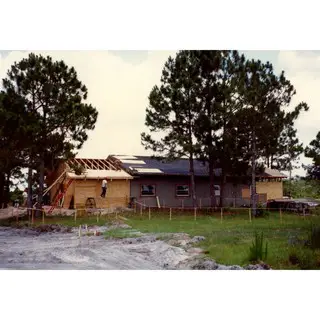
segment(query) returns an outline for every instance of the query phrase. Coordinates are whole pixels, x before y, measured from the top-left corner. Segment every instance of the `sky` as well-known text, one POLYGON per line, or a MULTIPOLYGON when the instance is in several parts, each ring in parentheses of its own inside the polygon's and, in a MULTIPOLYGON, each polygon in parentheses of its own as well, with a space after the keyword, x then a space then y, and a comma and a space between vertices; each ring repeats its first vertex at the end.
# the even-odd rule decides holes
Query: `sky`
MULTIPOLYGON (((79 79, 88 87, 88 101, 97 108, 99 114, 95 129, 89 133, 89 138, 77 156, 95 158, 106 158, 109 154, 151 155, 150 151, 146 151, 140 143, 140 134, 147 129, 144 125, 145 117, 145 110, 148 104, 148 96, 153 86, 159 83, 163 66, 169 55, 175 55, 175 51, 128 51, 34 51, 45 55, 49 55, 58 60, 63 59, 67 65, 76 67, 79 79)), ((242 51, 247 57, 271 62, 277 74, 283 70, 294 86, 297 92, 292 101, 292 107, 303 101, 307 102, 310 108, 308 112, 302 114, 296 123, 299 138, 306 146, 314 138, 319 130, 320 108, 318 108, 318 93, 320 86, 320 51, 242 51)), ((0 51, 0 78, 5 77, 7 71, 12 64, 28 55, 29 51, 0 51)), ((301 156, 301 162, 306 164, 311 161, 301 156)), ((295 170, 294 174, 304 174, 303 169, 295 170)))

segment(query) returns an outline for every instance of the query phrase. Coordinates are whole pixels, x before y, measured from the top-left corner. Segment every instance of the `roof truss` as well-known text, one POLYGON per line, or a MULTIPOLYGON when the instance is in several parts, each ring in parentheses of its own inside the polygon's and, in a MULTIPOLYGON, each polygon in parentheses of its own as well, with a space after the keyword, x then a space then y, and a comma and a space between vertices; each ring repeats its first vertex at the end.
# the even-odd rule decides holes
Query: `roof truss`
POLYGON ((121 170, 121 166, 117 166, 107 159, 99 159, 79 158, 75 158, 68 160, 67 165, 76 165, 83 166, 85 170, 121 170))

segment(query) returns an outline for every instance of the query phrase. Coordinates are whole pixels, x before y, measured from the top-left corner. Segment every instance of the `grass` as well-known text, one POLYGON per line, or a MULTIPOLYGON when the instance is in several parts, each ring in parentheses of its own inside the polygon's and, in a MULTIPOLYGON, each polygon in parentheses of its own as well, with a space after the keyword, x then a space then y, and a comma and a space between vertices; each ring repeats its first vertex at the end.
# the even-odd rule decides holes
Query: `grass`
POLYGON ((278 214, 271 214, 266 218, 261 218, 253 219, 251 223, 246 216, 241 216, 224 218, 222 222, 218 217, 206 216, 199 216, 196 221, 190 216, 177 216, 170 221, 167 216, 154 214, 151 220, 146 217, 132 217, 126 222, 133 227, 141 232, 164 233, 169 233, 182 232, 187 233, 193 236, 198 235, 206 236, 206 240, 198 244, 207 252, 210 257, 223 264, 234 265, 244 265, 249 263, 249 251, 256 232, 263 232, 264 238, 268 243, 268 255, 265 262, 275 269, 298 269, 298 266, 290 263, 289 258, 290 251, 292 248, 288 241, 290 237, 294 237, 307 238, 311 222, 315 224, 320 224, 320 218, 310 216, 305 218, 292 215, 283 215, 281 224, 278 214))
MULTIPOLYGON (((292 214, 282 214, 282 223, 277 213, 271 212, 267 217, 252 219, 251 223, 246 210, 242 214, 235 214, 231 212, 221 220, 219 213, 198 214, 195 221, 193 215, 181 212, 173 212, 171 221, 168 213, 163 213, 152 212, 150 221, 147 212, 132 214, 123 214, 127 219, 124 223, 129 224, 134 230, 116 229, 105 233, 105 238, 122 238, 140 236, 134 232, 139 231, 143 233, 159 233, 160 239, 163 233, 171 233, 182 232, 192 235, 205 236, 206 240, 197 244, 204 249, 208 256, 214 259, 219 263, 231 265, 244 265, 250 263, 250 247, 255 236, 256 232, 263 232, 264 238, 268 243, 268 256, 264 262, 268 264, 274 269, 306 269, 311 268, 320 270, 320 249, 311 250, 303 247, 294 247, 289 244, 289 238, 294 237, 302 239, 309 239, 311 223, 315 226, 320 226, 320 216, 299 216, 292 214), (299 264, 295 263, 297 259, 303 261, 299 264)), ((115 220, 115 215, 100 217, 98 223, 96 217, 91 216, 85 217, 78 217, 76 222, 73 217, 45 217, 45 224, 60 224, 70 226, 77 226, 81 224, 94 225, 102 225, 115 220)), ((42 224, 42 218, 35 220, 34 225, 42 224)), ((16 221, 12 219, 11 224, 15 225, 16 221)), ((25 224, 28 220, 18 222, 25 224)))
MULTIPOLYGON (((76 227, 87 224, 89 226, 95 225, 100 226, 104 225, 109 222, 113 221, 114 219, 113 217, 105 216, 101 217, 97 220, 97 216, 87 216, 77 217, 75 222, 74 217, 70 216, 69 217, 65 216, 49 216, 51 217, 45 216, 44 224, 55 224, 67 226, 72 227, 76 227)), ((18 219, 18 224, 16 218, 12 218, 4 220, 0 220, 0 225, 5 226, 12 226, 27 225, 25 224, 31 225, 30 218, 26 217, 18 219)), ((34 226, 42 225, 43 223, 42 218, 35 218, 33 225, 34 226)))

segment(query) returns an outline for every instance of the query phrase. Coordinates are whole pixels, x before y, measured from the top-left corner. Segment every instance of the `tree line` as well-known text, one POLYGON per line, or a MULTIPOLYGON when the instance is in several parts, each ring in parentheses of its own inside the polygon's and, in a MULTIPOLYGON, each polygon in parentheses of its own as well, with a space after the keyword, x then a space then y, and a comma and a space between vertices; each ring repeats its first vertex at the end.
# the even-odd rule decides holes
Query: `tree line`
POLYGON ((55 170, 60 159, 68 159, 74 157, 77 150, 79 150, 87 139, 87 131, 94 129, 98 114, 96 108, 86 102, 88 91, 86 87, 78 78, 77 72, 73 67, 69 67, 62 61, 55 61, 49 56, 38 55, 31 53, 28 57, 14 63, 8 71, 6 76, 2 81, 0 96, 0 205, 6 207, 9 200, 9 190, 13 179, 23 179, 21 169, 28 168, 27 180, 28 184, 28 207, 32 208, 34 186, 36 186, 38 207, 42 207, 45 177, 55 170))
MULTIPOLYGON (((319 177, 320 135, 305 149, 298 138, 295 123, 301 113, 309 110, 309 106, 304 101, 293 107, 290 102, 297 91, 283 72, 276 74, 271 63, 247 58, 236 50, 181 50, 173 57, 169 57, 163 68, 159 86, 154 86, 149 95, 149 104, 146 110, 145 124, 149 131, 141 133, 141 141, 146 150, 152 150, 156 157, 166 157, 169 161, 183 156, 189 158, 191 193, 194 207, 196 207, 194 160, 197 159, 207 163, 209 168, 211 205, 216 206, 214 191, 215 178, 214 169, 221 168, 221 204, 223 207, 223 197, 227 174, 236 177, 251 175, 252 194, 256 194, 256 174, 266 167, 290 172, 297 167, 299 156, 305 151, 305 155, 312 158, 315 162, 307 169, 310 175, 319 177)), ((256 208, 256 197, 252 196, 252 208, 256 208)))

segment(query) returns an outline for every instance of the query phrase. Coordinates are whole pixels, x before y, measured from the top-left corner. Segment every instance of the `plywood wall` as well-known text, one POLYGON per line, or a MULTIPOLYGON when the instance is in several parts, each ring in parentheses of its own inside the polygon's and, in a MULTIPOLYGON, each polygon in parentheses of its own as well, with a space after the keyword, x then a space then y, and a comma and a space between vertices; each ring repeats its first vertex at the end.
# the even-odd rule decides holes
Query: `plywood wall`
MULTIPOLYGON (((123 207, 127 207, 129 202, 130 194, 130 181, 124 180, 118 180, 108 181, 108 187, 107 191, 106 198, 100 198, 101 190, 101 180, 93 180, 75 180, 73 183, 73 189, 72 193, 74 194, 75 204, 77 206, 84 206, 88 198, 94 198, 96 203, 97 207, 102 208, 123 207)), ((69 205, 72 196, 70 193, 70 201, 63 206, 69 205)))
POLYGON ((271 182, 257 182, 256 185, 257 193, 267 194, 267 199, 283 198, 283 183, 282 181, 278 182, 273 181, 271 182))

